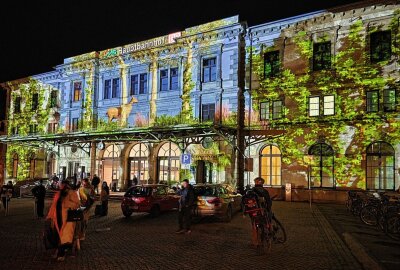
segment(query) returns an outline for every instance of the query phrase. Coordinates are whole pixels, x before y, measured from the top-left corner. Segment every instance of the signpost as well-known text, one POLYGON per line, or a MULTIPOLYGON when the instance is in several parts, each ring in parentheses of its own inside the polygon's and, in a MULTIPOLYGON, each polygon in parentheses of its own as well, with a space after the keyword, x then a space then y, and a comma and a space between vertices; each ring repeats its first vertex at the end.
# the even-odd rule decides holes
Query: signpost
POLYGON ((181 163, 184 165, 190 165, 191 163, 191 155, 189 154, 182 154, 181 159, 181 163))

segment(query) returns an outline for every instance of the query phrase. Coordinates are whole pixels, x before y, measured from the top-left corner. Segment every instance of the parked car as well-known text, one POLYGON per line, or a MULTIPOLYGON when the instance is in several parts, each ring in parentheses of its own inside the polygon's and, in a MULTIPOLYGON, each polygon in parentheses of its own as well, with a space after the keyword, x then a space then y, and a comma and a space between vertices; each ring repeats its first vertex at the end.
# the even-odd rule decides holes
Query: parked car
POLYGON ((233 214, 241 209, 241 204, 242 196, 236 192, 229 185, 221 184, 198 184, 194 186, 194 191, 197 198, 194 209, 194 216, 202 217, 205 216, 214 216, 228 222, 232 219, 233 214))
POLYGON ((158 216, 161 212, 170 210, 174 209, 178 207, 178 202, 180 197, 176 195, 173 191, 169 189, 167 185, 153 184, 145 184, 147 185, 134 186, 128 189, 128 190, 125 194, 121 204, 121 208, 124 216, 128 217, 132 215, 133 212, 145 212, 150 213, 153 217, 158 216))
MULTIPOLYGON (((21 197, 25 195, 32 195, 32 189, 37 185, 39 185, 39 180, 38 180, 34 182, 27 182, 23 185, 22 185, 18 188, 19 192, 19 196, 21 197)), ((47 189, 45 190, 49 189, 50 185, 50 181, 48 179, 44 179, 42 185, 47 189)), ((15 186, 14 188, 16 189, 15 186)))

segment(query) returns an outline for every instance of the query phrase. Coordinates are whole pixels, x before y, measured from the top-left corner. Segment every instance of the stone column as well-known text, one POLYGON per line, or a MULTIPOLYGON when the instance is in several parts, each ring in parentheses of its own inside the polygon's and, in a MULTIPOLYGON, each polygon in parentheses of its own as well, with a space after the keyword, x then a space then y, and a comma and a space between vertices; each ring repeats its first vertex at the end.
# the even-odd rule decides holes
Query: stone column
POLYGON ((157 71, 157 63, 156 58, 154 58, 151 65, 150 69, 152 82, 151 87, 150 107, 149 124, 150 126, 154 124, 157 113, 157 107, 156 103, 158 91, 157 86, 157 78, 158 80, 157 71))

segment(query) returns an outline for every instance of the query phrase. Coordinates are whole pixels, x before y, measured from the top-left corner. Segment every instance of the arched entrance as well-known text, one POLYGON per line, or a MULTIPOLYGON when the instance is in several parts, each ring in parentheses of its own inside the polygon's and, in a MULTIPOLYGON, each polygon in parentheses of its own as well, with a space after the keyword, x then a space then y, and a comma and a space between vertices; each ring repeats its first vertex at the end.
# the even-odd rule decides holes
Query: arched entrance
POLYGON ((19 158, 18 154, 14 153, 13 158, 13 163, 12 174, 12 178, 17 178, 18 174, 18 166, 19 158))
POLYGON ((374 189, 395 190, 394 176, 395 178, 395 152, 393 146, 388 143, 381 141, 372 143, 368 146, 366 151, 367 155, 366 170, 366 185, 367 189, 374 189))
POLYGON ((181 151, 178 146, 174 143, 170 142, 165 142, 160 148, 158 152, 158 181, 163 181, 167 183, 178 182, 180 181, 179 176, 181 151))
POLYGON ((119 146, 114 144, 109 144, 104 151, 102 161, 103 175, 102 179, 112 188, 115 184, 115 188, 118 188, 118 183, 120 179, 120 158, 121 150, 119 146))
POLYGON ((149 160, 148 162, 149 154, 149 150, 147 145, 143 143, 138 143, 134 145, 130 151, 128 161, 129 176, 129 180, 131 180, 136 176, 137 180, 138 178, 139 183, 146 183, 149 177, 149 160))
POLYGON ((54 152, 51 152, 48 157, 47 166, 47 174, 50 178, 54 173, 57 173, 56 162, 56 156, 54 152))
POLYGON ((265 181, 265 185, 277 186, 281 186, 281 151, 277 146, 273 145, 266 145, 261 149, 260 154, 260 175, 265 181))
POLYGON ((35 178, 36 162, 36 156, 33 152, 32 154, 30 154, 29 158, 30 162, 29 177, 30 179, 34 179, 35 178))
POLYGON ((334 171, 334 153, 333 148, 329 145, 323 142, 318 142, 320 143, 316 143, 309 148, 308 154, 313 157, 311 162, 309 174, 311 187, 324 188, 335 188, 334 171))

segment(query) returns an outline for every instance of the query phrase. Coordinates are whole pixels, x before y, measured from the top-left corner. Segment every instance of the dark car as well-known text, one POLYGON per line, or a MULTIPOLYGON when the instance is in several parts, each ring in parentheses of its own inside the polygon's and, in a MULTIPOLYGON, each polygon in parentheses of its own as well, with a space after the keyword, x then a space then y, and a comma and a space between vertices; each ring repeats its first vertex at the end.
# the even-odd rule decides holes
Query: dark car
POLYGON ((167 185, 153 184, 155 185, 146 185, 134 186, 128 189, 128 190, 125 194, 121 204, 121 208, 124 216, 128 217, 132 215, 133 212, 145 212, 149 213, 154 217, 159 215, 162 211, 168 211, 174 209, 178 207, 178 202, 180 197, 176 195, 173 191, 169 189, 167 185))
POLYGON ((233 190, 230 186, 223 184, 199 184, 194 186, 194 191, 197 199, 195 204, 194 211, 194 215, 199 217, 208 216, 214 216, 228 222, 231 220, 233 213, 239 211, 241 208, 241 204, 242 196, 233 191, 233 190))

